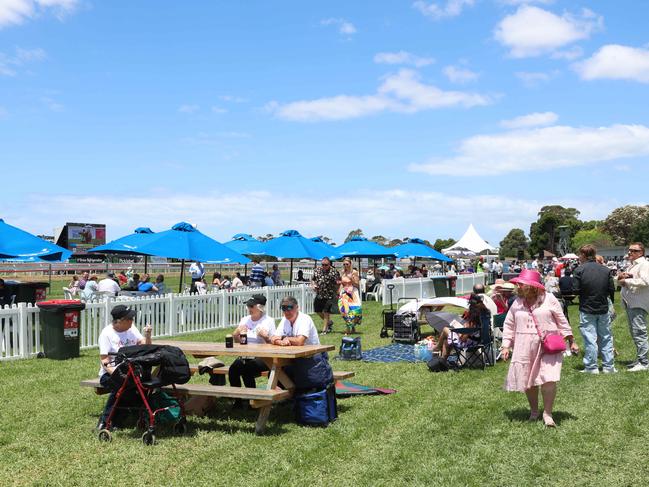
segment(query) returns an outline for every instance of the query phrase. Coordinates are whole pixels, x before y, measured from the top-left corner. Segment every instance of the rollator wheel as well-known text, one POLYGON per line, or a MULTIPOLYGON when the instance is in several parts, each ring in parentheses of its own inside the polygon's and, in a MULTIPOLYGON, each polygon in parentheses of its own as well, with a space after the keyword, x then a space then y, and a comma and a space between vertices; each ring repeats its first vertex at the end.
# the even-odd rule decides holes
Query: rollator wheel
POLYGON ((382 329, 380 333, 380 338, 387 338, 388 336, 387 330, 383 329, 382 329))
POLYGON ((112 435, 110 431, 106 429, 103 429, 98 432, 98 437, 99 441, 106 442, 111 442, 112 440, 112 435))
POLYGON ((173 430, 175 434, 180 435, 184 435, 187 431, 187 425, 186 420, 182 419, 174 425, 173 430))
POLYGON ((151 432, 147 431, 142 436, 142 440, 145 445, 150 446, 155 444, 156 439, 155 435, 151 432))

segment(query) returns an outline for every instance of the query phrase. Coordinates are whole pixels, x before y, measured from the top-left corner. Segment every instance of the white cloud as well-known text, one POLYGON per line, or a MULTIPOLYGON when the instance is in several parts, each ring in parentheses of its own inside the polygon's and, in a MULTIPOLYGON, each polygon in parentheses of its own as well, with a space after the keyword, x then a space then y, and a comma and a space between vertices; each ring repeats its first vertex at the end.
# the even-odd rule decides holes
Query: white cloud
POLYGON ((366 235, 408 235, 431 239, 452 235, 459 238, 470 222, 479 222, 477 231, 496 245, 512 227, 526 228, 538 218, 537 213, 543 205, 554 204, 578 208, 584 218, 602 218, 620 204, 605 198, 584 200, 558 199, 529 199, 500 194, 474 193, 470 198, 454 192, 412 191, 397 189, 381 190, 381 198, 376 198, 376 189, 360 189, 353 192, 328 193, 324 196, 294 192, 238 191, 218 188, 212 194, 182 194, 165 191, 151 192, 142 197, 110 194, 86 194, 32 195, 15 207, 15 213, 5 212, 5 218, 10 224, 34 231, 44 231, 51 228, 53 221, 62 221, 62 215, 72 221, 100 221, 106 224, 110 240, 129 233, 146 218, 146 225, 157 231, 166 230, 179 221, 187 221, 197 225, 199 230, 220 241, 229 240, 232 235, 243 230, 255 234, 277 233, 293 227, 308 237, 325 233, 340 244, 351 228, 362 228, 366 235), (346 208, 344 220, 339 217, 341 207, 346 208))
POLYGON ((41 102, 50 110, 54 112, 61 112, 65 109, 64 105, 49 97, 41 97, 41 102))
POLYGON ((549 73, 543 72, 516 72, 515 74, 526 86, 531 87, 536 87, 545 82, 549 81, 558 75, 557 71, 549 73))
POLYGON ((44 50, 39 48, 33 49, 24 49, 16 47, 14 55, 7 55, 1 52, 0 53, 0 76, 17 76, 19 68, 24 66, 29 63, 43 60, 47 56, 44 50))
POLYGON ((228 112, 227 111, 227 109, 217 106, 212 106, 210 110, 214 113, 220 114, 228 112))
POLYGON ((456 83, 462 84, 474 81, 478 79, 479 74, 470 70, 470 69, 459 66, 450 65, 443 68, 443 73, 451 82, 456 83))
POLYGON ((218 97, 223 101, 234 103, 244 103, 248 102, 248 99, 242 97, 231 95, 222 95, 218 97))
POLYGON ((267 104, 266 108, 280 118, 288 120, 306 122, 326 120, 338 120, 362 117, 388 111, 406 113, 413 113, 426 110, 457 106, 468 107, 487 105, 494 101, 491 96, 468 92, 456 91, 444 91, 434 86, 422 83, 417 72, 407 69, 402 69, 398 73, 386 77, 375 94, 359 96, 339 95, 333 97, 299 101, 285 104, 274 102, 267 104))
POLYGON ((516 6, 526 4, 538 3, 539 4, 551 4, 555 2, 555 0, 499 0, 499 4, 500 3, 507 5, 512 5, 516 6))
POLYGON ((517 117, 513 119, 501 121, 500 126, 510 129, 517 129, 551 125, 557 121, 559 117, 555 112, 536 112, 533 113, 517 117))
POLYGON ((42 14, 50 13, 56 16, 57 18, 62 19, 68 14, 72 13, 79 6, 79 0, 0 0, 0 29, 13 25, 19 25, 30 19, 34 18, 42 14))
POLYGON ((602 47, 592 56, 580 63, 575 64, 574 68, 584 80, 604 79, 628 80, 649 83, 649 49, 643 48, 635 48, 627 46, 613 44, 609 44, 602 47))
POLYGON ((573 46, 573 47, 563 50, 556 51, 551 54, 551 58, 556 59, 575 60, 583 55, 583 49, 579 46, 573 46))
POLYGON ((475 0, 447 0, 445 4, 441 4, 433 2, 429 3, 421 0, 418 0, 413 3, 413 7, 426 16, 436 20, 453 17, 460 15, 465 7, 471 7, 475 4, 475 0))
POLYGON ((200 106, 195 104, 183 104, 178 108, 178 112, 190 114, 195 113, 200 110, 200 106))
POLYGON ((589 38, 591 33, 602 28, 603 24, 603 18, 584 8, 580 15, 576 16, 566 13, 561 16, 537 7, 528 5, 521 5, 516 12, 503 18, 494 31, 494 38, 508 48, 512 57, 519 58, 535 56, 553 52, 577 41, 589 38))
POLYGON ((649 155, 649 127, 641 125, 614 125, 606 127, 585 127, 555 126, 525 130, 518 130, 496 135, 478 135, 462 140, 455 157, 437 159, 421 164, 410 165, 412 171, 438 175, 452 175, 497 174, 530 171, 544 171, 566 167, 581 166, 602 162, 649 155))
POLYGON ((385 64, 396 65, 400 64, 405 65, 409 65, 417 67, 421 67, 429 65, 435 62, 434 58, 424 57, 420 57, 403 50, 396 52, 385 52, 377 53, 374 57, 374 62, 378 64, 385 64))
POLYGON ((356 33, 357 31, 356 27, 350 22, 344 19, 340 18, 329 18, 321 21, 321 25, 328 26, 333 25, 338 27, 338 31, 341 35, 350 36, 356 33))

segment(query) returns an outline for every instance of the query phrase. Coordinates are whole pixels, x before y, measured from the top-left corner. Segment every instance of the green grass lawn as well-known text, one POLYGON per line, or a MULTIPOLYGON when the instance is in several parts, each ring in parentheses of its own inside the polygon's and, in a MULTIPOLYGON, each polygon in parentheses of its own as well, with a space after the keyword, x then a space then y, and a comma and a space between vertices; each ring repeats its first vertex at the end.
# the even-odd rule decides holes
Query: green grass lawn
MULTIPOLYGON (((395 395, 339 399, 340 419, 327 428, 308 428, 295 425, 289 403, 273 407, 265 436, 254 435, 255 412, 231 413, 225 400, 211 418, 190 418, 188 434, 182 438, 161 430, 156 446, 144 447, 136 430, 116 431, 112 444, 99 443, 93 431, 106 398, 78 385, 80 380, 97 376, 97 349, 82 352, 80 359, 58 361, 34 359, 0 363, 0 485, 247 485, 375 485, 523 486, 532 485, 635 486, 646 485, 649 468, 646 456, 649 419, 649 373, 626 373, 594 376, 579 374, 581 357, 566 358, 555 408, 556 430, 544 429, 541 422, 529 423, 525 395, 502 391, 507 363, 487 369, 431 374, 424 364, 381 364, 332 360, 333 369, 355 371, 357 383, 398 389, 395 395)), ((362 336, 364 349, 390 343, 379 337, 381 306, 366 302, 362 336)), ((619 369, 632 359, 634 349, 622 316, 613 324, 619 369)), ((226 330, 183 337, 194 340, 223 340, 226 330)), ((339 345, 341 333, 323 336, 322 342, 339 345)), ((577 306, 570 306, 571 317, 576 334, 577 306)), ((342 321, 336 316, 336 330, 342 330, 342 321)))

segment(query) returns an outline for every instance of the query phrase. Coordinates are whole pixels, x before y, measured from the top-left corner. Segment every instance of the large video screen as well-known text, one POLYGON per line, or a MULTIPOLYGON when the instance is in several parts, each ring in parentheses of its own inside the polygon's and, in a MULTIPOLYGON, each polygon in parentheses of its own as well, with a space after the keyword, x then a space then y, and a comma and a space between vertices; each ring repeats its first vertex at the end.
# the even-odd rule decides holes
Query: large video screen
POLYGON ((75 254, 84 253, 89 249, 106 243, 106 228, 105 224, 71 223, 66 223, 67 235, 67 248, 73 251, 75 254))

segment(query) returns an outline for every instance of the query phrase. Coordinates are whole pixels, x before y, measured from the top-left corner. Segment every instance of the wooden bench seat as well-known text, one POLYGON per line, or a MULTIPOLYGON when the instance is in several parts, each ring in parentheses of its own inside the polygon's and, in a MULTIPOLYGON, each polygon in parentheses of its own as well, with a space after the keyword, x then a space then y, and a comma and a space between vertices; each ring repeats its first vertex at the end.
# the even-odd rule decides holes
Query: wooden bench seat
MULTIPOLYGON (((226 386, 217 386, 202 384, 184 384, 175 386, 177 392, 191 396, 200 396, 217 397, 236 398, 249 400, 270 401, 274 402, 288 398, 291 395, 289 391, 277 389, 273 390, 245 388, 226 386)), ((94 388, 97 394, 107 394, 109 391, 101 387, 99 379, 82 380, 80 386, 94 388)), ((173 386, 164 386, 162 390, 173 391, 173 386)))
MULTIPOLYGON (((97 394, 107 394, 109 391, 101 387, 100 383, 98 378, 86 380, 81 381, 80 385, 84 387, 89 387, 94 388, 97 394)), ((334 371, 333 374, 334 380, 344 380, 355 376, 355 373, 350 371, 334 371)), ((213 369, 212 374, 227 375, 229 367, 225 366, 214 370, 213 369)), ((197 372, 198 368, 197 366, 190 366, 190 371, 193 375, 197 372)), ((268 376, 268 372, 262 372, 262 376, 268 376)), ((208 386, 211 387, 225 387, 223 386, 208 386)))

